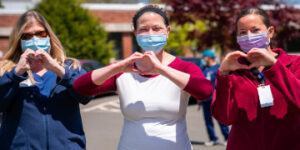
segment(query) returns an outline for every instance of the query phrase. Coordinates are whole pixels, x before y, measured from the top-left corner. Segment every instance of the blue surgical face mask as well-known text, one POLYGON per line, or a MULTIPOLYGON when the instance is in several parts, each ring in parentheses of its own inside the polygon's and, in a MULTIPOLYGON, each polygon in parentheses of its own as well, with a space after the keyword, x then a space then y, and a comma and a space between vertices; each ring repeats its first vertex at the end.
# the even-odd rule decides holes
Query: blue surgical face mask
POLYGON ((36 51, 40 49, 42 49, 46 51, 47 52, 49 51, 51 47, 50 42, 50 38, 48 37, 34 37, 36 36, 33 37, 29 40, 21 40, 21 46, 23 51, 26 51, 28 49, 32 49, 30 50, 36 51))
POLYGON ((137 42, 140 47, 145 51, 153 51, 154 53, 158 53, 159 51, 163 49, 163 48, 166 44, 166 34, 138 34, 137 37, 137 42))

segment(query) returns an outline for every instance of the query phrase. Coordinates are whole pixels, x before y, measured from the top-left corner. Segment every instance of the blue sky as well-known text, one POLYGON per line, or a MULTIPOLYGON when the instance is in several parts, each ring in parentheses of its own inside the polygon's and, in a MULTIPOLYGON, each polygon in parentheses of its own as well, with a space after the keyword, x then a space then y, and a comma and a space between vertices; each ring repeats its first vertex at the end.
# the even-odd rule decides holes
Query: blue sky
POLYGON ((282 0, 289 4, 300 4, 300 0, 282 0))

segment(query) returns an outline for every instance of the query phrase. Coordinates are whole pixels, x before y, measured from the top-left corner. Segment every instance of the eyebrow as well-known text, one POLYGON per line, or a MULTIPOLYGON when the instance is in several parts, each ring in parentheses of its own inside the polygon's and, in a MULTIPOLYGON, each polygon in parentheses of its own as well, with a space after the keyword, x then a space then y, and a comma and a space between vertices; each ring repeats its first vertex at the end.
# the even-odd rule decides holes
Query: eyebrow
POLYGON ((34 34, 40 32, 46 32, 46 30, 38 30, 34 32, 24 32, 21 34, 34 34))
MULTIPOLYGON (((252 26, 250 29, 256 28, 260 28, 261 27, 254 25, 256 26, 252 26)), ((242 29, 238 29, 241 30, 247 30, 244 28, 240 28, 242 29)))

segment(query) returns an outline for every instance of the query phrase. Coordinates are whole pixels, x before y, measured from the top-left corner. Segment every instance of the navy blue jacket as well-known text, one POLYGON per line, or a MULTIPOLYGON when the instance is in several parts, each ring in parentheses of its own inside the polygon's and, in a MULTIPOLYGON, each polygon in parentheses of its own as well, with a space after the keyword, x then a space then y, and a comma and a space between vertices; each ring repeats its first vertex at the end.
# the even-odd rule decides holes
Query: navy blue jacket
MULTIPOLYGON (((216 64, 212 66, 207 67, 209 66, 207 66, 204 68, 203 73, 206 78, 206 79, 210 80, 213 84, 214 90, 215 88, 215 82, 217 75, 218 67, 219 69, 220 65, 219 63, 216 64)), ((213 97, 213 93, 212 96, 206 101, 211 101, 213 97)))
POLYGON ((79 103, 85 104, 89 102, 92 97, 86 97, 78 94, 72 89, 72 85, 76 78, 85 73, 84 69, 69 69, 70 61, 67 62, 65 67, 66 73, 61 79, 55 73, 48 71, 41 77, 34 73, 34 78, 39 83, 33 86, 27 87, 20 87, 20 83, 29 77, 25 76, 20 76, 16 74, 14 69, 0 77, 0 112, 3 112, 3 119, 0 131, 0 150, 81 150, 86 149, 86 144, 79 107, 79 103))

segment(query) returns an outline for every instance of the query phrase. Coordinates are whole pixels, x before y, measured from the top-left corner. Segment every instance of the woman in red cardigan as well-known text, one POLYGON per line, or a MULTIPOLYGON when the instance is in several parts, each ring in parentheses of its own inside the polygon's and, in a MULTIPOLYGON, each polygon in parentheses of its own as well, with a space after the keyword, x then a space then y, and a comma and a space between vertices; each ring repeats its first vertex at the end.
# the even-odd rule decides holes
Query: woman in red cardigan
POLYGON ((219 69, 216 86, 215 96, 212 103, 212 115, 219 121, 224 124, 232 126, 228 141, 227 150, 300 150, 300 57, 289 55, 281 49, 271 49, 270 42, 274 33, 274 27, 270 23, 267 13, 263 10, 258 8, 249 8, 242 11, 237 18, 236 23, 237 37, 237 41, 242 51, 237 51, 230 53, 226 56, 219 69))

